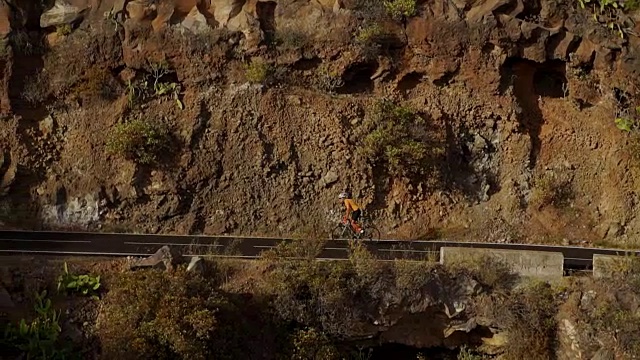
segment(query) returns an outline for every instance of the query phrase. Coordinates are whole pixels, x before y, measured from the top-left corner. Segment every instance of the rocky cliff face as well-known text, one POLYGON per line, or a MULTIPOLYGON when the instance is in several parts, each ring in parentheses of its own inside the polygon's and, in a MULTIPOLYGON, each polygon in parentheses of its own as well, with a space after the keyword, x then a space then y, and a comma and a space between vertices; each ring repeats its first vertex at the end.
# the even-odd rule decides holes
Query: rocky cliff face
POLYGON ((0 31, 3 41, 1 108, 5 116, 2 126, 4 224, 13 225, 81 226, 113 225, 153 232, 286 234, 336 220, 336 193, 349 187, 388 236, 411 237, 439 234, 503 241, 595 241, 607 238, 621 241, 633 238, 640 228, 635 215, 637 191, 632 137, 616 128, 616 117, 632 118, 637 98, 639 64, 634 12, 617 11, 594 20, 591 11, 569 1, 419 1, 414 12, 396 15, 380 2, 336 1, 208 1, 76 0, 27 5, 5 0, 0 8, 0 31), (376 119, 375 105, 383 98, 417 113, 423 121, 409 132, 428 148, 426 170, 406 177, 390 172, 390 165, 364 154, 376 119), (109 152, 106 145, 117 124, 134 118, 164 125, 172 135, 172 148, 164 152, 160 166, 141 165, 109 152), (37 219, 27 225, 16 220, 37 219))

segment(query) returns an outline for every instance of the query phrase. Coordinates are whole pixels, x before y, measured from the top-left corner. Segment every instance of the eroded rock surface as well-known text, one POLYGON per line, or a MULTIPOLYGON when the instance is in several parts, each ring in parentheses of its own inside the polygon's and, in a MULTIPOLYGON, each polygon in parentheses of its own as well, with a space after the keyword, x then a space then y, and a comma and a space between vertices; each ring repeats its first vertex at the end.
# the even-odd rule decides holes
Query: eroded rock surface
MULTIPOLYGON (((320 227, 338 220, 336 194, 348 187, 374 217, 386 237, 415 238, 436 232, 448 237, 470 237, 506 242, 553 238, 566 243, 632 239, 640 230, 635 199, 638 180, 629 174, 635 166, 629 152, 631 141, 615 127, 615 111, 630 111, 637 102, 638 43, 635 37, 623 37, 594 22, 588 11, 544 1, 533 3, 517 0, 420 2, 416 15, 401 21, 364 12, 351 1, 238 1, 58 0, 48 8, 9 1, 0 2, 0 36, 17 39, 1 60, 0 110, 16 118, 1 122, 4 154, 11 153, 11 187, 4 186, 13 205, 31 198, 35 213, 45 214, 48 225, 121 226, 148 232, 276 234, 289 235, 303 227, 320 227), (362 154, 376 102, 385 97, 419 112, 426 121, 420 132, 434 151, 427 174, 406 180, 362 154), (142 166, 110 153, 105 145, 116 124, 138 117, 167 125, 177 145, 158 167, 142 166), (264 81, 249 81, 248 66, 262 61, 267 64, 264 81), (68 202, 53 201, 60 187, 66 188, 68 202), (159 83, 180 90, 160 96, 159 83), (549 201, 545 191, 567 196, 561 201, 549 201), (547 179, 565 179, 566 192, 547 179), (49 48, 43 52, 37 41, 46 35, 49 48), (146 75, 147 94, 136 88, 146 75), (168 68, 155 80, 159 64, 168 68)), ((619 18, 624 23, 636 14, 627 14, 619 18)))

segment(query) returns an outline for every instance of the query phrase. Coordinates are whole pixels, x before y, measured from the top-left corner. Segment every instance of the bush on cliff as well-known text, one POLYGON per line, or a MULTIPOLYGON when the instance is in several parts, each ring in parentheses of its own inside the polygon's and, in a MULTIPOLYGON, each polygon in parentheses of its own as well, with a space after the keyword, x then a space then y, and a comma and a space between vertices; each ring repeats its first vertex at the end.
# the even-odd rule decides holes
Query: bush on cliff
POLYGON ((162 125, 148 122, 141 120, 134 120, 118 124, 109 135, 106 146, 109 153, 123 157, 141 164, 151 164, 157 161, 160 155, 170 147, 170 138, 168 129, 162 125))
POLYGON ((444 154, 444 149, 431 137, 426 120, 411 108, 398 105, 386 99, 376 104, 372 115, 365 122, 364 127, 367 132, 362 142, 361 152, 370 163, 383 165, 392 177, 403 177, 409 179, 422 179, 427 175, 433 175, 436 169, 434 165, 444 154))

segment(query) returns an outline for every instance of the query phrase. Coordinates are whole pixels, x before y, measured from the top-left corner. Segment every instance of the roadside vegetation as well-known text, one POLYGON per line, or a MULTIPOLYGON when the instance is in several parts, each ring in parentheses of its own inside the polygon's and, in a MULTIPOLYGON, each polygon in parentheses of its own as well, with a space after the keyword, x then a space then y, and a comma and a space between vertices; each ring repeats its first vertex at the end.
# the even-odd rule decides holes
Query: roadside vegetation
MULTIPOLYGON (((55 283, 46 286, 35 295, 32 314, 17 322, 7 324, 2 343, 14 355, 26 354, 31 359, 63 359, 81 346, 63 335, 74 309, 65 310, 63 299, 86 299, 96 310, 97 316, 88 328, 95 341, 82 346, 99 346, 101 359, 211 359, 257 358, 266 354, 285 359, 368 359, 379 351, 375 343, 358 340, 366 324, 383 320, 390 305, 395 316, 435 316, 447 296, 462 296, 466 305, 458 310, 457 319, 489 318, 492 327, 503 339, 498 352, 505 359, 548 359, 554 357, 561 331, 565 318, 579 330, 577 341, 586 346, 585 351, 590 354, 602 348, 623 357, 638 353, 637 339, 640 334, 640 321, 629 299, 640 299, 640 262, 633 257, 622 263, 613 277, 598 280, 576 279, 557 284, 520 279, 499 261, 481 257, 475 258, 466 263, 444 267, 436 262, 399 260, 392 262, 380 262, 361 245, 353 245, 348 262, 320 262, 314 260, 322 244, 307 246, 300 240, 265 253, 261 259, 251 262, 224 260, 209 262, 200 272, 188 272, 183 265, 172 271, 150 270, 127 271, 117 270, 97 276, 87 272, 77 273, 64 266, 57 277, 60 291, 54 291, 55 283)), ((478 343, 459 344, 457 360, 492 359, 478 343)), ((431 350, 415 348, 416 359, 429 359, 431 350)))

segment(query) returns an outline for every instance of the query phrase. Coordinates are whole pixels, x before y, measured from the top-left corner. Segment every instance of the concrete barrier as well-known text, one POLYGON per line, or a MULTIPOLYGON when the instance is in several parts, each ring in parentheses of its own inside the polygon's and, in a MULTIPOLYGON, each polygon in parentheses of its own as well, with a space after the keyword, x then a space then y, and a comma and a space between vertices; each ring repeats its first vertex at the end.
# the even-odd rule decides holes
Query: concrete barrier
POLYGON ((593 278, 604 278, 608 277, 613 273, 617 273, 624 272, 630 269, 633 260, 636 259, 637 262, 640 258, 629 256, 603 255, 601 254, 593 254, 593 278))
POLYGON ((441 247, 440 261, 443 265, 455 263, 459 263, 464 264, 465 262, 477 260, 487 256, 492 257, 503 262, 511 267, 512 271, 524 277, 531 277, 543 280, 553 280, 562 278, 564 271, 564 255, 560 252, 553 252, 520 250, 485 249, 473 248, 451 247, 441 247))

